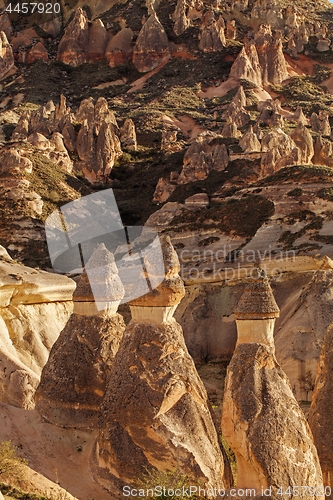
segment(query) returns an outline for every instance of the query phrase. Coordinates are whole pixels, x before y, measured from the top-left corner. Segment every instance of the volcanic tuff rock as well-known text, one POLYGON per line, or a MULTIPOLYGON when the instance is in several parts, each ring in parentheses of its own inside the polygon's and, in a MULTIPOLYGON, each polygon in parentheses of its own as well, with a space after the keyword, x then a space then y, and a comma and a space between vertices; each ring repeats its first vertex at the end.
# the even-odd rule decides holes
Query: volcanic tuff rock
POLYGON ((125 328, 122 317, 115 312, 124 294, 124 289, 120 280, 113 256, 104 245, 100 245, 92 255, 73 295, 74 305, 74 312, 51 351, 49 359, 43 370, 41 381, 36 394, 36 410, 50 422, 63 427, 96 428, 99 410, 105 390, 107 376, 111 367, 125 328), (102 308, 98 311, 99 303, 102 308))
POLYGON ((206 178, 211 170, 215 170, 220 171, 225 169, 228 164, 229 158, 226 147, 223 143, 219 143, 219 136, 213 137, 201 135, 191 144, 184 156, 182 173, 179 175, 178 182, 180 184, 184 184, 196 180, 201 180, 206 178))
POLYGON ((120 139, 122 146, 128 149, 135 151, 137 150, 137 144, 135 126, 132 120, 128 118, 129 119, 126 119, 123 126, 121 127, 120 132, 120 139))
POLYGON ((34 395, 38 385, 42 368, 46 362, 51 348, 68 319, 72 309, 71 297, 75 285, 73 281, 65 277, 32 269, 18 264, 2 253, 0 260, 1 295, 0 316, 0 400, 5 403, 23 408, 30 409, 34 408, 34 395))
MULTIPOLYGON (((307 421, 292 392, 289 381, 277 362, 272 349, 265 344, 254 343, 241 343, 237 346, 228 368, 224 394, 222 424, 223 434, 236 455, 238 468, 237 488, 254 488, 260 491, 261 487, 272 487, 272 497, 275 497, 280 486, 285 491, 290 484, 309 486, 322 487, 322 475, 317 453, 307 421)), ((321 495, 311 495, 306 491, 305 498, 321 498, 321 495)), ((285 497, 293 498, 292 493, 285 497)))
POLYGON ((109 38, 109 34, 106 29, 103 23, 100 19, 96 19, 92 24, 89 29, 89 35, 88 46, 86 52, 86 57, 88 61, 93 61, 101 59, 105 56, 105 52, 107 44, 109 38))
POLYGON ((262 86, 262 81, 260 65, 257 52, 256 47, 254 43, 247 43, 242 49, 232 66, 230 72, 230 78, 237 79, 246 79, 259 86, 262 86))
POLYGON ((124 63, 132 58, 133 46, 132 48, 133 31, 129 28, 122 28, 114 37, 110 38, 106 48, 105 55, 106 59, 111 67, 114 67, 124 63))
POLYGON ((187 1, 185 0, 177 0, 177 4, 174 12, 172 16, 172 18, 174 21, 174 25, 173 29, 174 33, 178 36, 184 33, 191 23, 191 21, 187 16, 186 7, 187 9, 187 1))
POLYGON ((222 17, 220 16, 216 22, 213 11, 209 11, 206 21, 202 28, 200 36, 199 49, 205 52, 209 52, 222 50, 226 43, 224 32, 224 22, 222 17))
POLYGON ((304 164, 309 164, 313 157, 314 153, 313 140, 311 135, 309 131, 305 126, 300 123, 297 128, 293 130, 290 136, 293 140, 298 148, 300 149, 301 153, 301 162, 304 164))
MULTIPOLYGON (((320 355, 316 380, 309 416, 309 424, 313 434, 314 440, 318 453, 323 475, 324 485, 333 488, 333 434, 331 413, 331 409, 333 390, 332 372, 333 368, 333 329, 331 324, 326 333, 320 355)), ((332 498, 332 494, 325 497, 332 498)))
POLYGON ((243 136, 239 142, 239 144, 245 154, 255 152, 260 152, 261 150, 261 144, 253 130, 252 126, 250 126, 247 132, 243 136))
MULTIPOLYGON (((275 342, 278 361, 289 378, 292 382, 293 390, 298 399, 307 399, 302 379, 307 373, 314 382, 317 369, 317 365, 323 340, 328 327, 333 321, 332 309, 333 269, 320 269, 314 275, 310 283, 293 296, 292 300, 281 309, 281 316, 277 324, 275 335, 275 342)), ((310 387, 307 394, 311 397, 312 392, 310 387)))
POLYGON ((279 84, 284 80, 289 77, 287 70, 285 59, 282 49, 281 35, 277 33, 273 37, 270 26, 261 26, 254 38, 261 68, 262 80, 262 84, 279 84))
POLYGON ((4 78, 9 71, 14 67, 14 58, 12 48, 9 44, 7 38, 6 34, 2 31, 0 31, 0 79, 4 78))
POLYGON ((157 17, 156 13, 153 12, 143 26, 138 36, 133 53, 133 63, 136 69, 141 72, 148 72, 155 68, 160 64, 166 61, 170 58, 170 49, 168 39, 163 27, 157 17))
MULTIPOLYGON (((196 371, 194 363, 187 350, 181 328, 172 317, 173 311, 184 295, 184 287, 178 275, 179 267, 178 258, 168 239, 163 241, 163 254, 166 276, 155 297, 155 290, 131 304, 132 320, 126 330, 108 379, 108 385, 101 410, 95 476, 101 484, 114 494, 119 494, 123 484, 133 484, 146 468, 160 468, 163 463, 163 470, 178 470, 196 480, 200 479, 213 487, 221 488, 231 484, 230 466, 221 452, 218 435, 212 419, 206 391, 196 371)), ((146 267, 153 265, 155 256, 148 253, 145 258, 146 267)))
POLYGON ((39 42, 31 48, 28 52, 26 58, 26 63, 33 63, 34 61, 41 60, 45 62, 49 62, 49 59, 47 50, 44 45, 40 42, 39 42))
POLYGON ((86 60, 86 53, 88 48, 89 40, 88 20, 85 12, 80 8, 78 8, 73 19, 67 27, 58 47, 58 60, 75 67, 87 61, 86 60))

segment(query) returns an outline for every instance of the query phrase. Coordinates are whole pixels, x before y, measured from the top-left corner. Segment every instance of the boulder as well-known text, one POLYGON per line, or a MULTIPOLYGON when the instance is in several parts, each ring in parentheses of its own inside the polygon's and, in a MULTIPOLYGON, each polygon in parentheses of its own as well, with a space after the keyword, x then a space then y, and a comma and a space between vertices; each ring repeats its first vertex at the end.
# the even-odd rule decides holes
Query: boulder
MULTIPOLYGON (((155 290, 130 303, 132 319, 126 330, 108 379, 108 384, 101 410, 98 439, 95 458, 95 478, 113 495, 120 495, 124 484, 134 484, 145 471, 155 468, 166 471, 176 470, 189 475, 194 481, 199 480, 213 488, 222 488, 232 485, 229 465, 221 450, 218 434, 213 419, 205 388, 198 375, 193 361, 186 348, 181 327, 173 317, 173 312, 184 295, 184 285, 178 274, 180 268, 177 255, 167 237, 163 242, 164 280, 155 290)), ((150 276, 162 271, 154 269, 156 256, 154 250, 145 255, 145 264, 150 276)), ((146 278, 142 275, 141 279, 146 283, 146 278)))
POLYGON ((135 126, 132 120, 128 118, 124 121, 124 125, 120 128, 120 139, 122 146, 130 150, 136 151, 137 149, 137 144, 135 126))
POLYGON ((115 36, 110 38, 106 48, 105 55, 106 59, 111 67, 115 67, 124 63, 127 61, 131 60, 133 51, 132 41, 133 39, 133 31, 129 28, 122 28, 115 36))
POLYGON ((292 392, 289 381, 275 359, 273 333, 275 318, 280 314, 267 279, 259 279, 246 287, 235 312, 238 334, 237 345, 227 371, 225 386, 221 427, 224 436, 236 455, 238 469, 237 478, 237 488, 254 488, 259 495, 262 488, 269 489, 269 496, 276 498, 281 487, 286 497, 293 498, 293 492, 285 493, 290 484, 315 487, 315 496, 307 491, 303 494, 307 499, 323 497, 316 490, 322 487, 322 476, 317 453, 307 421, 292 392))
POLYGON ((254 43, 247 43, 242 49, 232 66, 230 72, 230 78, 237 79, 246 79, 259 86, 262 86, 262 81, 260 65, 257 52, 256 47, 254 43))
POLYGON ((59 336, 50 353, 49 359, 43 370, 41 380, 36 393, 36 409, 45 418, 53 424, 63 427, 88 428, 97 429, 98 413, 103 397, 106 385, 107 376, 114 361, 125 327, 122 317, 116 311, 125 291, 118 275, 118 271, 112 254, 101 244, 93 253, 89 260, 73 295, 74 311, 69 321, 59 336))
POLYGON ((97 179, 105 179, 109 175, 116 160, 120 156, 122 152, 120 147, 120 143, 118 138, 113 132, 112 127, 110 123, 103 122, 100 129, 97 140, 96 149, 96 175, 97 179))
POLYGON ((95 61, 104 58, 109 35, 101 19, 96 19, 89 28, 89 36, 87 50, 86 55, 87 61, 95 61))
MULTIPOLYGON (((324 486, 333 489, 333 433, 331 413, 331 405, 333 394, 333 382, 332 378, 333 362, 333 328, 332 324, 328 329, 324 339, 320 355, 316 380, 309 416, 309 424, 313 434, 314 440, 318 453, 323 476, 324 486)), ((326 499, 332 499, 332 492, 331 495, 326 495, 326 499)))
POLYGON ((17 141, 26 140, 29 133, 29 120, 30 116, 29 112, 23 112, 20 118, 18 123, 13 132, 11 138, 13 141, 17 141))
POLYGON ((170 58, 170 48, 167 36, 162 25, 158 19, 156 13, 153 12, 143 26, 138 36, 133 53, 133 63, 136 69, 140 72, 147 72, 152 70, 170 58))
POLYGON ((78 8, 73 19, 67 27, 64 34, 59 43, 57 59, 69 65, 76 67, 85 62, 86 62, 86 55, 89 43, 89 37, 88 20, 85 12, 80 8, 78 8))
POLYGON ((24 173, 31 173, 33 166, 31 160, 20 155, 16 149, 12 148, 4 151, 1 157, 0 172, 9 175, 17 173, 19 174, 24 173))
POLYGON ((314 153, 313 140, 311 135, 309 131, 305 126, 300 123, 296 129, 294 129, 290 135, 291 139, 295 142, 296 146, 300 149, 301 153, 301 162, 304 164, 309 164, 313 157, 314 153))
POLYGON ((12 48, 8 42, 6 34, 2 31, 0 31, 0 79, 4 78, 10 70, 14 68, 14 58, 12 48))
POLYGON ((320 52, 325 52, 330 50, 330 43, 328 39, 323 39, 318 41, 316 49, 320 52))
POLYGON ((41 150, 50 150, 51 148, 50 141, 43 135, 39 133, 35 132, 33 134, 29 135, 27 139, 29 143, 41 150))
POLYGON ((324 136, 328 136, 328 138, 331 134, 331 130, 330 123, 327 115, 322 121, 321 123, 320 130, 320 134, 324 136))

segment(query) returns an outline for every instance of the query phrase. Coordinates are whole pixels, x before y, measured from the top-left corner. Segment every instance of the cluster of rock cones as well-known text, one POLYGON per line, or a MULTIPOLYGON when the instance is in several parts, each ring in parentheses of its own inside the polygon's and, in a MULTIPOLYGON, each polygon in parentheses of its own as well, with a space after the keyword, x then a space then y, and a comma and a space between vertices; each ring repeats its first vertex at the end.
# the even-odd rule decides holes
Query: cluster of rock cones
MULTIPOLYGON (((167 236, 162 245, 165 273, 164 281, 153 290, 130 303, 132 319, 126 328, 121 316, 115 311, 125 293, 112 255, 102 243, 92 255, 89 262, 108 294, 107 308, 99 312, 93 306, 94 298, 86 272, 82 275, 74 295, 74 312, 52 349, 36 393, 36 410, 49 421, 61 427, 99 430, 91 462, 95 479, 116 497, 121 497, 124 485, 134 485, 146 470, 177 470, 214 491, 230 489, 233 485, 231 469, 221 442, 215 418, 204 387, 185 344, 182 329, 172 315, 185 293, 183 283, 179 276, 179 260, 167 236)), ((288 379, 276 361, 273 337, 274 321, 280 313, 267 279, 259 279, 246 287, 235 313, 239 335, 236 349, 228 369, 223 406, 222 433, 235 453, 238 465, 237 488, 254 488, 260 497, 261 488, 270 488, 273 499, 281 486, 284 490, 292 484, 315 487, 315 495, 305 491, 304 498, 322 498, 323 479, 317 452, 307 421, 294 396, 288 379)), ((312 421, 315 430, 319 419, 315 404, 312 421)), ((148 270, 155 255, 145 255, 145 265, 148 270)), ((323 358, 320 377, 325 380, 327 369, 323 358)), ((330 483, 326 472, 325 486, 330 483)), ((143 272, 141 280, 147 279, 143 272)))

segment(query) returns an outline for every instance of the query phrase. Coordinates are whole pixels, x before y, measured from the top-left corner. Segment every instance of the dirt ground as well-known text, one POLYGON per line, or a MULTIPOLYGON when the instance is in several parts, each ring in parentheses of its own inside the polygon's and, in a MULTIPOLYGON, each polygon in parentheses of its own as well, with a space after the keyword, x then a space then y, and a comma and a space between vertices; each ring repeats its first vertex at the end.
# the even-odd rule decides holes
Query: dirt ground
MULTIPOLYGON (((97 431, 91 432, 80 431, 75 429, 61 429, 44 421, 35 410, 29 411, 17 408, 1 403, 0 408, 0 441, 6 441, 11 440, 12 444, 16 446, 22 456, 27 459, 29 467, 65 489, 72 495, 80 500, 110 500, 112 496, 94 481, 89 465, 94 445, 97 435, 97 431)), ((45 491, 50 488, 49 482, 45 481, 45 491)), ((37 474, 36 480, 42 481, 37 474)))

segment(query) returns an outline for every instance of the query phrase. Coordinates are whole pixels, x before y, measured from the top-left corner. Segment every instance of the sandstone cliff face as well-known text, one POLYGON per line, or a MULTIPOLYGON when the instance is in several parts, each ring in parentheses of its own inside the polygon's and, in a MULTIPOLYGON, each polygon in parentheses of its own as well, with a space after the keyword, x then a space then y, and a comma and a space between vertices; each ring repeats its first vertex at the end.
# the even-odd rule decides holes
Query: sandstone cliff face
POLYGON ((112 254, 102 244, 92 255, 74 293, 74 312, 52 349, 47 363, 43 370, 40 384, 36 393, 36 410, 48 420, 60 427, 97 428, 98 414, 105 390, 107 377, 111 367, 125 328, 122 318, 116 311, 124 292, 112 254), (100 312, 97 304, 104 304, 100 312))
MULTIPOLYGON (((223 434, 236 455, 238 468, 237 488, 254 488, 261 492, 261 487, 272 487, 272 497, 276 496, 280 486, 285 491, 290 484, 309 486, 322 487, 322 475, 316 449, 313 443, 312 435, 304 415, 293 395, 288 379, 279 366, 270 347, 253 342, 241 344, 237 346, 228 368, 224 395, 222 424, 223 434)), ((311 495, 307 492, 305 498, 321 498, 321 495, 311 495)), ((292 498, 292 493, 285 497, 292 498)))
POLYGON ((73 19, 67 27, 58 47, 58 60, 75 67, 87 61, 86 60, 86 54, 89 42, 89 34, 87 17, 84 11, 80 8, 78 8, 73 19))
MULTIPOLYGON (((96 479, 114 494, 118 494, 123 484, 133 484, 146 468, 161 468, 169 470, 177 469, 212 486, 219 487, 230 485, 230 470, 221 453, 218 436, 212 418, 206 392, 186 348, 181 328, 172 317, 174 310, 184 294, 183 284, 178 275, 179 267, 177 256, 169 242, 165 240, 163 251, 166 276, 162 284, 155 290, 131 303, 132 320, 126 330, 108 379, 108 385, 101 410, 99 437, 97 445, 96 479)), ((149 261, 149 254, 144 261, 148 267, 154 263, 149 261)))
POLYGON ((170 58, 170 49, 168 39, 163 27, 157 17, 155 12, 150 15, 150 16, 142 28, 136 42, 133 53, 133 63, 136 69, 141 72, 148 72, 155 68, 160 64, 166 61, 170 58))
MULTIPOLYGON (((333 391, 332 368, 333 370, 333 328, 330 326, 325 336, 319 360, 316 382, 309 415, 309 424, 313 434, 315 444, 317 449, 323 474, 324 486, 333 487, 333 438, 331 412, 331 407, 333 391)), ((332 494, 325 497, 332 498, 332 494)))

